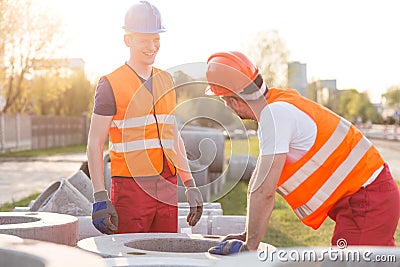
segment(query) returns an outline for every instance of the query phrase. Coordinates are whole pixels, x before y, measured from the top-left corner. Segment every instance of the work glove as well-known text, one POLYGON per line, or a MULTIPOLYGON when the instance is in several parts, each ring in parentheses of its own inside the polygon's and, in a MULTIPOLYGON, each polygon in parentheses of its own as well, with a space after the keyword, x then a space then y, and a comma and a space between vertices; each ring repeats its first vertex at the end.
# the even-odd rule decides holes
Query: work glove
POLYGON ((185 193, 190 208, 189 212, 187 216, 187 221, 190 226, 195 226, 200 219, 203 211, 203 199, 200 190, 196 187, 187 187, 185 193))
POLYGON ((95 203, 93 203, 92 216, 92 222, 95 227, 99 231, 104 234, 112 234, 117 231, 118 225, 118 216, 116 211, 108 196, 107 191, 100 191, 94 193, 94 199, 95 203), (111 221, 110 219, 111 216, 111 221))
POLYGON ((207 251, 212 254, 225 255, 230 255, 248 251, 247 245, 242 241, 233 239, 234 240, 229 240, 218 243, 216 246, 212 247, 207 251))
POLYGON ((243 232, 239 234, 230 234, 225 237, 222 241, 222 242, 234 239, 239 240, 245 242, 246 240, 246 231, 243 232))

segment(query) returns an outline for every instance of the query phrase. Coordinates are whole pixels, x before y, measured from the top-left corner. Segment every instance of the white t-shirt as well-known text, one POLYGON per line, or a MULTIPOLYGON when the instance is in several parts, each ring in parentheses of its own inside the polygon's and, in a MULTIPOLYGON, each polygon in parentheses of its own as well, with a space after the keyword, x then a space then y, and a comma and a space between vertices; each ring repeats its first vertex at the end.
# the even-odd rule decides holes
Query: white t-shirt
POLYGON ((295 162, 305 155, 315 142, 317 131, 316 123, 305 113, 290 103, 284 102, 275 102, 267 105, 261 112, 258 130, 258 136, 260 144, 260 155, 269 155, 283 153, 287 153, 287 161, 291 163, 295 162))

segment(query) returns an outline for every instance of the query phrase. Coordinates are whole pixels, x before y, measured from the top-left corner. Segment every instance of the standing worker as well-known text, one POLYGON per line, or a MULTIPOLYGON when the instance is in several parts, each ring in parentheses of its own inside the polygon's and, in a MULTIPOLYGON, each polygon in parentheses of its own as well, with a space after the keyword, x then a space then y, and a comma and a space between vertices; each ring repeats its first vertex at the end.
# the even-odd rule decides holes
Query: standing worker
POLYGON ((160 33, 166 31, 162 25, 160 13, 155 6, 146 1, 141 1, 128 9, 125 18, 125 28, 124 43, 130 50, 130 58, 126 63, 111 73, 101 78, 96 89, 93 114, 89 131, 87 153, 90 173, 94 189, 94 200, 92 217, 94 226, 104 234, 146 232, 177 232, 178 222, 177 191, 177 172, 186 188, 185 193, 190 206, 187 222, 193 227, 199 221, 203 208, 203 200, 189 169, 183 142, 179 134, 173 113, 176 103, 176 97, 172 77, 166 72, 154 67, 153 64, 160 47, 160 33), (105 188, 103 165, 104 144, 108 136, 112 178, 110 199, 105 188))
POLYGON ((209 250, 210 253, 227 255, 249 250, 256 250, 264 235, 274 206, 275 191, 282 195, 302 222, 317 230, 328 216, 336 223, 331 241, 332 245, 344 240, 349 245, 395 246, 394 237, 400 214, 399 191, 387 165, 377 149, 359 130, 346 120, 322 106, 300 95, 296 90, 286 89, 268 88, 255 65, 244 54, 235 51, 216 53, 210 56, 206 75, 209 85, 205 94, 219 96, 241 119, 251 119, 258 122, 258 133, 260 152, 254 172, 249 182, 247 202, 247 221, 244 233, 228 235, 225 240, 209 250))

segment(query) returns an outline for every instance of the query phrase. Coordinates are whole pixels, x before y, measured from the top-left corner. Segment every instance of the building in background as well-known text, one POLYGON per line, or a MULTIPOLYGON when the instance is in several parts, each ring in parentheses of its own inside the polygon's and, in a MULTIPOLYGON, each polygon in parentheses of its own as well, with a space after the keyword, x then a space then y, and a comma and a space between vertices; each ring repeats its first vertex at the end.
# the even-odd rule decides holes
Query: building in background
POLYGON ((308 85, 307 78, 306 64, 297 61, 293 62, 288 63, 288 86, 291 88, 297 89, 300 94, 304 96, 308 97, 307 93, 307 89, 308 85))

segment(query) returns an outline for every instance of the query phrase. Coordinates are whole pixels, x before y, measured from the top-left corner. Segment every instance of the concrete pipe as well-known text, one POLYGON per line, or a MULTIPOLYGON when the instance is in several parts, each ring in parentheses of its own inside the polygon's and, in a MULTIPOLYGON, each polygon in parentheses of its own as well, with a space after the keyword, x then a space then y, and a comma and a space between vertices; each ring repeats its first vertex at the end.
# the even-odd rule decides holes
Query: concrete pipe
POLYGON ((214 172, 222 173, 224 168, 225 139, 223 133, 220 131, 213 130, 207 131, 186 131, 185 130, 181 131, 182 140, 183 139, 188 157, 189 160, 199 162, 199 164, 208 166, 209 171, 214 172))
POLYGON ((31 212, 27 213, 17 212, 0 212, 0 233, 10 235, 14 235, 22 238, 39 240, 72 246, 75 246, 78 240, 78 219, 73 216, 62 214, 42 212, 31 212))
POLYGON ((40 194, 31 207, 31 211, 39 211, 52 212, 77 216, 91 215, 92 205, 86 197, 81 194, 78 190, 65 179, 60 179, 49 186, 45 191, 40 194))
POLYGON ((250 155, 232 155, 229 160, 229 164, 227 174, 227 179, 236 181, 241 180, 249 181, 254 170, 256 166, 257 159, 254 157, 250 155))
POLYGON ((109 196, 110 195, 111 185, 111 160, 109 154, 107 153, 104 157, 104 179, 105 187, 108 192, 109 196))
MULTIPOLYGON (((226 181, 225 174, 225 172, 223 173, 209 172, 208 175, 209 175, 210 185, 211 194, 214 195, 219 194, 221 191, 226 181)), ((212 201, 214 200, 209 200, 212 201)))
POLYGON ((84 267, 89 266, 104 267, 108 266, 100 256, 80 250, 81 249, 41 241, 25 239, 21 242, 0 242, 0 266, 9 267, 7 266, 30 267, 68 267, 72 266, 77 267, 84 267))
POLYGON ((93 193, 93 186, 91 181, 89 177, 81 170, 80 170, 67 179, 67 181, 71 184, 83 195, 92 203, 94 202, 93 193))

